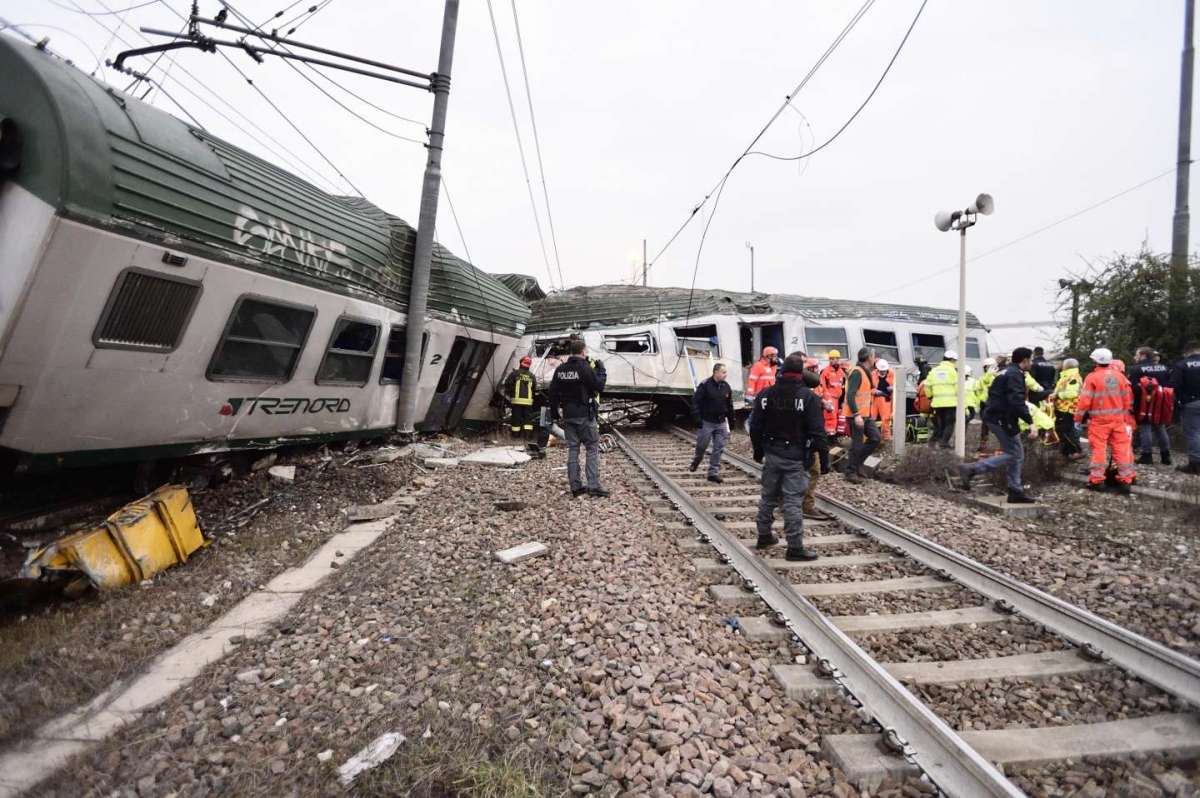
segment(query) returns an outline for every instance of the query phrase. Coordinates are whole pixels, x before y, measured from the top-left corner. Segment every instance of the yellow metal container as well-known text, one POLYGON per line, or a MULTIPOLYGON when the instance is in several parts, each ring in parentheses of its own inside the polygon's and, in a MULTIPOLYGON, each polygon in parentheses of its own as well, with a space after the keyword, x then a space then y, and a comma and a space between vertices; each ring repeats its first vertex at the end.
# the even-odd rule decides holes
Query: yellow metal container
POLYGON ((186 487, 167 484, 140 500, 126 505, 107 519, 102 526, 62 538, 33 553, 22 570, 22 577, 31 578, 76 572, 84 573, 98 589, 109 589, 137 583, 166 568, 185 562, 190 554, 207 544, 200 529, 186 487))

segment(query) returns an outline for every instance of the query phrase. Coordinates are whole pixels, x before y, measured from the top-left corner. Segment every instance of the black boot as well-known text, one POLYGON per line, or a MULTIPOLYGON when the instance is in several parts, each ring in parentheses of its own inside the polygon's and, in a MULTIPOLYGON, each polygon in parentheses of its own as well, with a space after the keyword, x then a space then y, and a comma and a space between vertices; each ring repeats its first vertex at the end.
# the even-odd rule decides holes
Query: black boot
POLYGON ((1148 451, 1138 456, 1140 457, 1136 460, 1136 464, 1143 465, 1150 465, 1153 463, 1152 452, 1148 451))
POLYGON ((957 467, 960 486, 964 491, 970 491, 971 483, 974 473, 970 466, 963 464, 957 467))
POLYGON ((703 453, 695 455, 695 456, 687 469, 691 472, 695 472, 698 468, 703 458, 703 453))
POLYGON ((794 547, 789 545, 785 554, 785 560, 790 561, 812 561, 818 559, 818 555, 806 549, 802 546, 794 547))
POLYGON ((1161 464, 1166 465, 1171 465, 1172 463, 1171 455, 1169 450, 1162 450, 1160 453, 1161 464))
POLYGON ((720 484, 724 482, 723 478, 718 475, 714 474, 706 476, 707 481, 715 483, 720 484))
POLYGON ((1200 463, 1196 462, 1189 462, 1189 464, 1177 466, 1176 471, 1180 473, 1192 475, 1200 475, 1200 463))
POLYGON ((1113 492, 1127 497, 1132 495, 1131 487, 1130 484, 1118 482, 1113 488, 1113 492))
POLYGON ((606 489, 602 487, 600 487, 593 489, 588 489, 587 494, 592 497, 599 498, 605 498, 610 496, 610 492, 606 489))
POLYGON ((1037 501, 1022 490, 1014 490, 1010 489, 1008 492, 1007 503, 1012 504, 1032 504, 1037 501))
POLYGON ((760 549, 764 549, 772 547, 778 544, 780 541, 778 537, 772 533, 768 533, 765 536, 759 533, 756 544, 756 548, 760 549))
POLYGON ((1106 487, 1105 483, 1093 483, 1089 482, 1086 487, 1089 490, 1096 492, 1106 492, 1106 487))

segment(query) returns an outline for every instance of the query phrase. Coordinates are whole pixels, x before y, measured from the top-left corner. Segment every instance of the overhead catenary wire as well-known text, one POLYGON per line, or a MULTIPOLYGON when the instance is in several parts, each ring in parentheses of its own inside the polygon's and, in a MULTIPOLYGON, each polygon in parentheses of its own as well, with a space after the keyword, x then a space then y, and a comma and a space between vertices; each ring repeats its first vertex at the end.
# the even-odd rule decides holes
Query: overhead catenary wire
POLYGON ((534 195, 512 95, 491 0, 486 0, 490 20, 498 55, 501 73, 512 120, 522 167, 528 192, 538 237, 550 287, 553 288, 553 276, 546 248, 542 229, 534 195))
POLYGON ((130 11, 156 4, 159 0, 146 0, 140 3, 120 9, 113 10, 108 8, 104 11, 91 11, 80 9, 74 9, 57 0, 48 0, 51 4, 65 10, 76 12, 91 16, 100 16, 121 15, 130 11))
MULTIPOLYGON (((1081 216, 1174 173, 1177 169, 1176 165, 1169 169, 1063 217, 1035 229, 1014 239, 967 259, 967 264, 983 259, 1081 216)), ((892 294, 896 292, 928 281, 941 275, 959 269, 959 264, 935 271, 867 297, 865 299, 873 299, 892 294)))
POLYGON ((0 19, 0 31, 11 28, 32 44, 37 45, 40 41, 26 32, 24 28, 40 28, 60 33, 72 38, 87 50, 92 57, 96 59, 98 67, 101 63, 101 58, 86 40, 69 30, 58 26, 36 23, 13 23, 0 19))
POLYGON ((537 126, 521 32, 516 4, 516 0, 511 0, 511 4, 514 23, 531 124, 546 210, 560 286, 565 288, 565 286, 555 228, 552 215, 544 164, 540 144, 540 138, 537 126))
POLYGON ((647 269, 652 268, 689 225, 699 212, 722 186, 732 172, 790 104, 795 96, 810 82, 812 78, 873 5, 875 0, 865 0, 864 3, 791 92, 785 96, 784 101, 741 154, 733 162, 724 174, 702 199, 691 211, 682 223, 648 264, 647 269))

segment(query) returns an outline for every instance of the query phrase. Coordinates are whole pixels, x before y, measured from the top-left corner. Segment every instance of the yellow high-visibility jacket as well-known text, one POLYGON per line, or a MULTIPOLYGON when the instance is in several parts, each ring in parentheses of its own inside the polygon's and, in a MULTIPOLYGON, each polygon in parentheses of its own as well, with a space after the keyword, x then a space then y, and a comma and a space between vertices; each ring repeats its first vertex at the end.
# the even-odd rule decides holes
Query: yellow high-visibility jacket
POLYGON ((931 370, 924 383, 924 393, 931 401, 931 405, 934 409, 950 407, 957 407, 957 373, 955 364, 951 361, 944 360, 931 370))
MULTIPOLYGON (((1040 406, 1028 401, 1027 406, 1035 428, 1042 430, 1051 430, 1055 428, 1055 419, 1040 406)), ((1030 425, 1020 419, 1018 425, 1020 430, 1023 432, 1028 430, 1030 425)))
POLYGON ((981 399, 979 392, 979 383, 975 378, 968 376, 965 380, 965 404, 966 408, 973 408, 978 412, 980 407, 981 399))
POLYGON ((1056 385, 1055 391, 1056 395, 1055 403, 1057 412, 1074 414, 1078 402, 1082 381, 1078 368, 1064 369, 1056 385))

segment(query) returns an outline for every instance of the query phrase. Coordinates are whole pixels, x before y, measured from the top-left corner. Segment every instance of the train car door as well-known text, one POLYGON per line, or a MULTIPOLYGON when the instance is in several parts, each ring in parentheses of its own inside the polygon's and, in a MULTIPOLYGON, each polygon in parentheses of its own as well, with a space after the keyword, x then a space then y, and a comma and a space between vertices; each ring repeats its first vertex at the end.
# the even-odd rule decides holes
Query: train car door
POLYGON ((744 323, 739 325, 739 331, 743 377, 743 385, 745 385, 750 368, 761 356, 762 350, 767 346, 774 346, 780 353, 780 357, 786 357, 788 352, 800 348, 796 346, 789 347, 785 344, 783 323, 768 323, 764 324, 744 323))
POLYGON ((495 344, 477 341, 458 335, 453 343, 425 418, 417 427, 422 431, 452 430, 460 421, 496 348, 495 344))

